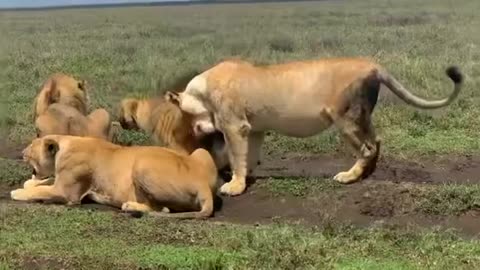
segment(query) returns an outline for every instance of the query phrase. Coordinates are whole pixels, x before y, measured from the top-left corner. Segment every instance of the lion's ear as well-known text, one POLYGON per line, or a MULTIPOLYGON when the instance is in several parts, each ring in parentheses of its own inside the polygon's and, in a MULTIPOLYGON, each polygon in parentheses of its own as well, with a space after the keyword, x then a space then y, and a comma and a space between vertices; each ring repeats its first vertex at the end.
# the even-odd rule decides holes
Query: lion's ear
POLYGON ((54 103, 58 102, 60 93, 58 91, 56 87, 56 83, 55 80, 52 80, 49 88, 46 92, 45 95, 45 99, 47 103, 47 106, 54 103))
POLYGON ((83 91, 86 91, 87 86, 86 88, 87 83, 86 80, 82 80, 78 81, 78 88, 83 91))
POLYGON ((180 106, 180 98, 179 94, 175 92, 167 91, 164 96, 166 101, 167 101, 177 106, 180 106))
POLYGON ((44 139, 44 148, 48 155, 53 156, 57 153, 59 149, 59 145, 58 144, 55 140, 51 139, 44 139))

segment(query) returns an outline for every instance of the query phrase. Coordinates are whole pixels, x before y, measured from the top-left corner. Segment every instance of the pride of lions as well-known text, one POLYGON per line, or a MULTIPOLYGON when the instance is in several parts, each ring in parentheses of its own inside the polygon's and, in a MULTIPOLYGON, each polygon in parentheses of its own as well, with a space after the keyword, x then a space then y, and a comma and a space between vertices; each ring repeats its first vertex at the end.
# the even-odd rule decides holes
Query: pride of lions
POLYGON ((445 72, 453 83, 453 91, 450 96, 441 100, 429 101, 413 95, 380 65, 363 58, 328 58, 259 66, 247 61, 236 59, 224 60, 195 76, 179 91, 167 91, 164 95, 147 99, 126 98, 120 102, 118 118, 114 120, 104 108, 89 112, 89 93, 85 82, 66 74, 55 74, 48 78, 35 98, 33 109, 36 137, 23 151, 23 160, 33 168, 32 178, 24 182, 23 187, 10 192, 12 200, 55 202, 69 205, 78 204, 85 198, 133 213, 140 212, 162 217, 187 218, 208 218, 214 214, 214 199, 217 193, 233 196, 242 194, 246 188, 246 177, 255 170, 261 159, 261 148, 266 131, 271 130, 287 136, 306 137, 315 135, 334 125, 345 140, 353 149, 358 158, 350 169, 332 177, 340 183, 352 183, 369 176, 375 171, 380 149, 380 139, 376 136, 371 119, 382 84, 408 104, 425 110, 447 106, 459 95, 464 77, 457 66, 449 66, 445 72), (138 129, 150 134, 155 144, 162 143, 166 146, 124 146, 119 144, 118 135, 121 129, 138 129), (219 170, 231 168, 232 176, 230 181, 220 186, 219 170))

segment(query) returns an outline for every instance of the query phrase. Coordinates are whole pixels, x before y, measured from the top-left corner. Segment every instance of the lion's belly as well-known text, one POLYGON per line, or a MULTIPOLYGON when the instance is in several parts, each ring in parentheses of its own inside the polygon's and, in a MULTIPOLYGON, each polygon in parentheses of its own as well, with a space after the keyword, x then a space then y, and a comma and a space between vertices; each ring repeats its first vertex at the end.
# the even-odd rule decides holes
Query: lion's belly
POLYGON ((281 83, 277 83, 273 86, 258 87, 255 89, 240 93, 248 100, 247 104, 251 117, 249 117, 250 122, 253 131, 272 130, 287 136, 298 137, 307 137, 315 135, 321 132, 331 126, 331 120, 327 112, 328 103, 324 102, 331 99, 331 92, 328 86, 318 85, 315 80, 310 83, 305 83, 296 87, 292 86, 290 81, 286 81, 281 83))
POLYGON ((332 123, 330 118, 327 114, 325 110, 311 111, 303 111, 300 109, 293 111, 283 111, 271 113, 266 113, 257 115, 250 120, 250 123, 253 131, 261 131, 272 130, 284 135, 294 137, 309 137, 317 134, 330 127, 332 123))

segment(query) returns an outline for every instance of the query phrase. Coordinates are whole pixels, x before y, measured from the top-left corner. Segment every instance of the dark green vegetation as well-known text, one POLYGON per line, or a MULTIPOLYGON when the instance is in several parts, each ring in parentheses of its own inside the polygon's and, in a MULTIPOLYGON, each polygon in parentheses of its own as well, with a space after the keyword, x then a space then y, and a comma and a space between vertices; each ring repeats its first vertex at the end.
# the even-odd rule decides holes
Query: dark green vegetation
MULTIPOLYGON (((314 3, 245 4, 174 7, 91 9, 0 13, 0 137, 0 268, 34 268, 41 264, 44 269, 130 269, 139 266, 154 268, 313 269, 480 269, 480 244, 475 236, 479 231, 480 188, 477 174, 462 174, 468 167, 459 167, 454 184, 442 184, 444 179, 430 179, 432 183, 424 183, 411 174, 412 179, 386 177, 384 182, 369 181, 345 187, 327 180, 325 176, 260 179, 249 189, 249 193, 234 199, 224 198, 226 206, 218 218, 204 222, 163 221, 150 218, 133 219, 113 211, 13 203, 8 200, 8 190, 30 177, 30 170, 18 160, 19 150, 35 135, 30 115, 32 100, 42 82, 53 72, 62 71, 88 80, 94 107, 104 107, 114 114, 121 98, 128 96, 142 97, 160 94, 186 73, 205 68, 226 57, 242 56, 260 63, 266 63, 334 56, 369 56, 382 64, 415 94, 433 99, 447 96, 453 88, 443 71, 450 64, 459 65, 467 78, 464 89, 455 103, 445 109, 433 111, 417 111, 384 90, 374 115, 375 125, 384 142, 382 152, 392 166, 406 159, 420 161, 440 156, 476 155, 480 149, 480 100, 477 91, 480 86, 480 22, 478 1, 427 0, 429 1, 329 1, 314 3), (467 233, 468 238, 460 238, 456 233, 430 228, 438 220, 450 220, 444 224, 467 233), (305 218, 307 226, 286 223, 290 219, 305 218), (400 225, 399 219, 421 224, 423 228, 400 225), (257 222, 271 224, 253 226, 257 222)), ((276 159, 289 153, 314 154, 347 153, 335 132, 329 131, 312 139, 294 139, 272 134, 268 137, 264 148, 267 158, 276 159)), ((124 132, 121 140, 126 143, 149 144, 148 137, 140 133, 124 132)), ((380 161, 379 166, 385 168, 387 161, 380 161)))

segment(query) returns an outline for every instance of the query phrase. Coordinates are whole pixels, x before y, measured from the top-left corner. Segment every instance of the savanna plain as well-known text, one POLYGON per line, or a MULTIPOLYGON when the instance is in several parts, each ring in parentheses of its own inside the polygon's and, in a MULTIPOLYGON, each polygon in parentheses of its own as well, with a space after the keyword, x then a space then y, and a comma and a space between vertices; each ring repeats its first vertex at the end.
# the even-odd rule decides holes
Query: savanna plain
MULTIPOLYGON (((0 269, 362 269, 480 269, 480 100, 479 96, 480 80, 480 1, 470 0, 388 0, 340 1, 145 7, 0 12, 0 157, 0 269), (178 78, 191 71, 205 69, 222 59, 238 55, 261 64, 335 56, 366 56, 378 61, 415 94, 432 99, 448 96, 453 87, 443 71, 450 64, 458 65, 465 74, 465 86, 458 99, 448 107, 433 111, 420 111, 407 105, 383 88, 374 115, 374 124, 383 141, 381 156, 375 173, 363 181, 349 185, 336 184, 331 178, 338 171, 348 169, 355 161, 334 129, 309 139, 295 139, 270 133, 263 148, 263 161, 245 194, 231 198, 222 196, 215 217, 205 221, 174 221, 148 217, 134 218, 113 209, 89 203, 75 207, 52 205, 17 203, 10 200, 9 192, 31 176, 31 171, 21 160, 21 151, 35 135, 31 115, 31 103, 41 84, 50 74, 60 71, 88 81, 92 108, 104 107, 115 116, 119 100, 125 97, 152 97, 170 89, 178 78)), ((120 137, 122 144, 151 144, 149 137, 139 132, 123 131, 120 137)))

